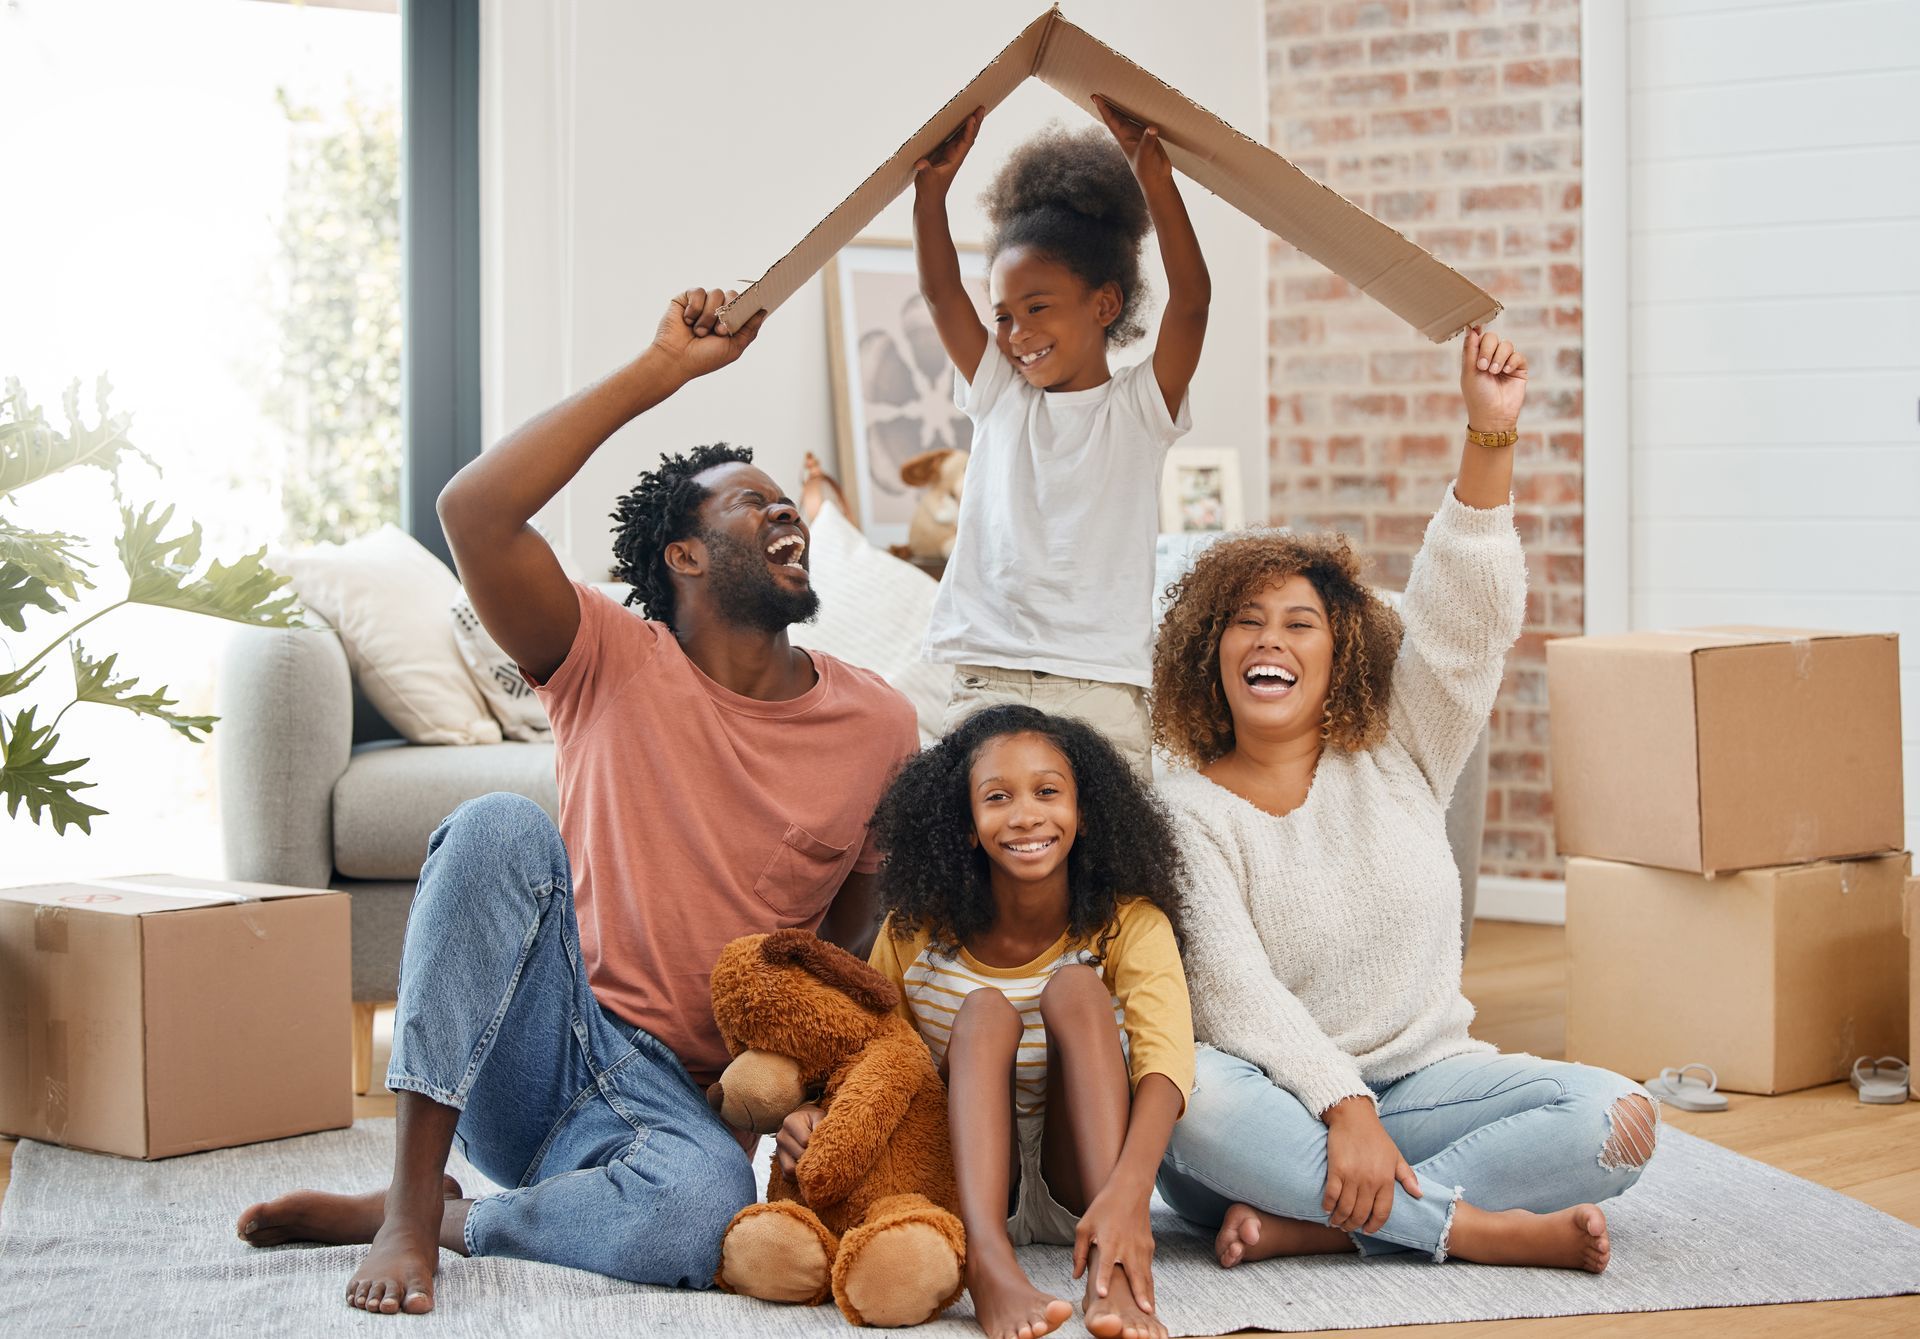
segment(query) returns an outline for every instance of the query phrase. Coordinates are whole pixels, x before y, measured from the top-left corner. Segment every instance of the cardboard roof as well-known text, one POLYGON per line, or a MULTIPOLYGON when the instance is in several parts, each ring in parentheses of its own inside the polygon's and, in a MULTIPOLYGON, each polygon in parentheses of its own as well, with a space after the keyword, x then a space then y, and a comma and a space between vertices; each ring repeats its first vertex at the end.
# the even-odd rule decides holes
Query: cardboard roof
POLYGON ((720 312, 737 329, 759 311, 774 311, 913 182, 914 164, 941 143, 976 106, 991 110, 1029 77, 1041 80, 1099 119, 1090 95, 1098 92, 1137 120, 1157 125, 1170 160, 1181 172, 1375 299, 1434 342, 1444 342, 1468 325, 1489 322, 1502 308, 1495 299, 1423 249, 1071 22, 1055 6, 1026 27, 992 62, 766 273, 720 312))

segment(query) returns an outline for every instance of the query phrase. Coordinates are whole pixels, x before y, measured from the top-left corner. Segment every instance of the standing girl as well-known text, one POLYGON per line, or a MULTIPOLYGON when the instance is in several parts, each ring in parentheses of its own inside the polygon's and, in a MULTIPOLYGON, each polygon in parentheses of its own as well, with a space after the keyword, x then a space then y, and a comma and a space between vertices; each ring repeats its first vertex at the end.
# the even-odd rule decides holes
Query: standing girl
POLYGON ((1164 1339, 1166 1329, 1153 1314, 1149 1206, 1155 1172, 1191 1087, 1194 1057, 1189 1005, 1174 926, 1180 869, 1169 821, 1114 748, 1088 725, 1015 704, 983 709, 904 767, 874 817, 876 838, 886 855, 879 890, 889 913, 870 961, 901 988, 901 1012, 919 1029, 948 1080, 953 1151, 967 1246, 966 1277, 977 1319, 993 1339, 1033 1339, 1062 1325, 1073 1308, 1033 1286, 1012 1248, 1034 1242, 1074 1247, 1074 1275, 1089 1274, 1083 1312, 1089 1331, 1106 1339, 1164 1339))
POLYGON ((1184 400, 1201 352, 1210 301, 1210 278, 1158 133, 1096 97, 1109 134, 1050 129, 1016 149, 983 198, 993 231, 988 244, 993 330, 983 327, 963 282, 946 214, 946 195, 978 132, 981 109, 917 167, 913 228, 920 283, 943 346, 957 371, 956 401, 975 427, 955 546, 931 618, 925 652, 932 661, 957 666, 946 727, 991 702, 1020 702, 1085 719, 1105 733, 1142 776, 1148 775, 1150 736, 1145 691, 1151 679, 1151 619, 1159 486, 1166 449, 1191 426, 1184 400), (1114 374, 1107 349, 1139 338, 1146 291, 1138 253, 1149 226, 1157 230, 1169 288, 1152 357, 1114 374))

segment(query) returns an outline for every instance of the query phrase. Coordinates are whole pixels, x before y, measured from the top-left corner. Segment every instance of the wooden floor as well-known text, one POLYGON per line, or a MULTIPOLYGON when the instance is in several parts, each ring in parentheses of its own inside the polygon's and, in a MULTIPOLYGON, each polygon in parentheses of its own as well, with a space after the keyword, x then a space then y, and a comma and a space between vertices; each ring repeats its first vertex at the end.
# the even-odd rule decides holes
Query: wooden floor
MULTIPOLYGON (((1728 1112, 1711 1115, 1667 1112, 1672 1125, 1842 1192, 1920 1227, 1920 1102, 1895 1108, 1862 1106, 1845 1083, 1776 1098, 1732 1096, 1728 1112)), ((1585 1339, 1589 1336, 1660 1339, 1671 1336, 1908 1336, 1920 1334, 1920 1296, 1832 1303, 1456 1324, 1421 1328, 1424 1338, 1585 1339)), ((1465 972, 1466 992, 1479 1010, 1475 1033, 1503 1048, 1556 1058, 1563 1054, 1565 997, 1564 932, 1556 927, 1480 922, 1465 972)), ((392 1098, 357 1098, 356 1116, 392 1115, 392 1098)), ((5 1197, 12 1141, 0 1140, 0 1204, 5 1197)), ((1361 1337, 1378 1331, 1323 1332, 1361 1337)))

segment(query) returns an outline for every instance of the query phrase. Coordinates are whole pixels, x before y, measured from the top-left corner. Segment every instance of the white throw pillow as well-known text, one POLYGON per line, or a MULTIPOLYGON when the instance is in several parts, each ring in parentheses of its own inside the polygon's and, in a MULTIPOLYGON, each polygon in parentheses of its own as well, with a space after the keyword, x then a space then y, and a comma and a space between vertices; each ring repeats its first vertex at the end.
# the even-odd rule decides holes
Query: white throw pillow
POLYGON ((420 744, 479 744, 500 742, 502 735, 463 660, 446 610, 460 592, 457 579, 433 554, 392 524, 344 545, 328 545, 272 557, 271 566, 288 575, 304 606, 339 631, 354 677, 373 706, 410 742, 420 744))
POLYGON ((467 595, 461 591, 450 605, 456 643, 475 685, 508 739, 526 742, 552 742, 551 725, 542 705, 511 656, 501 649, 480 622, 467 595))
POLYGON ((923 744, 938 739, 950 692, 951 666, 926 663, 920 656, 938 585, 927 573, 873 545, 831 501, 811 523, 811 576, 822 605, 816 622, 791 628, 791 641, 877 673, 910 700, 916 712, 923 744))

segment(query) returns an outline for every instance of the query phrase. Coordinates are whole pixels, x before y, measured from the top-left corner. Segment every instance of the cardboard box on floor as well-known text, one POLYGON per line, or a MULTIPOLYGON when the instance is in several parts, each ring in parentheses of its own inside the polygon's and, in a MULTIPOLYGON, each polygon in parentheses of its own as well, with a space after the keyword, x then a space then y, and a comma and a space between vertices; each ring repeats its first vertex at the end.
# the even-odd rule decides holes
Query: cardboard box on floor
MULTIPOLYGON (((1920 1067, 1920 1055, 1915 1055, 1915 1042, 1920 1039, 1920 878, 1910 878, 1906 882, 1904 904, 1904 927, 1908 942, 1908 1049, 1900 1053, 1912 1066, 1920 1067)), ((1910 1100, 1920 1100, 1920 1083, 1910 1082, 1910 1100)))
POLYGON ((1488 322, 1502 310, 1498 301, 1430 254, 1068 20, 1054 7, 1031 23, 972 81, 948 102, 797 245, 720 313, 737 330, 759 312, 776 310, 913 182, 914 165, 954 132, 976 107, 992 110, 1029 77, 1045 82, 1099 121, 1092 95, 1098 93, 1137 120, 1157 126, 1170 160, 1181 172, 1400 316, 1433 342, 1445 342, 1468 325, 1488 322))
POLYGON ((1558 639, 1547 644, 1556 841, 1561 853, 1710 873, 1902 850, 1904 842, 1898 638, 1892 635, 1730 627, 1558 639))
POLYGON ((1646 1080, 1666 1068, 1699 1061, 1714 1068, 1724 1089, 1770 1095, 1845 1079, 1859 1055, 1907 1054, 1908 969, 1906 944, 1898 933, 1910 856, 1902 852, 1874 858, 1751 870, 1711 879, 1688 873, 1578 857, 1567 860, 1568 1058, 1646 1080))
POLYGON ((345 893, 145 875, 0 890, 0 1133, 139 1158, 156 1158, 347 1126, 352 1122, 349 898, 345 893))

